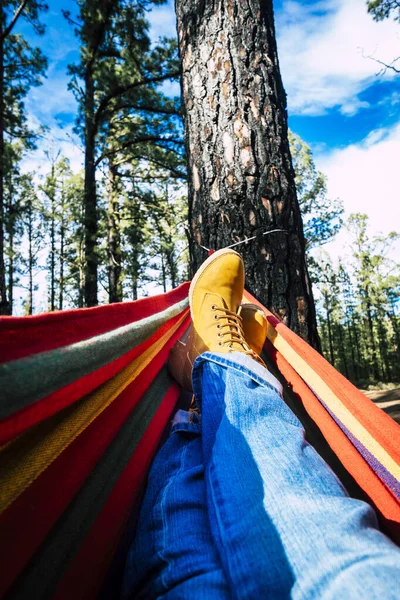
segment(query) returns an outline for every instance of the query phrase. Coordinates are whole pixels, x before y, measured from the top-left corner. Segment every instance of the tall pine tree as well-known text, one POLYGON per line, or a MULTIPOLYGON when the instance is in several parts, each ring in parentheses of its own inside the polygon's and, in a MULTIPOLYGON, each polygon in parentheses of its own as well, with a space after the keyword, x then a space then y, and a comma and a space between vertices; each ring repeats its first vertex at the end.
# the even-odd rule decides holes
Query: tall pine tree
POLYGON ((46 59, 38 48, 34 48, 29 45, 22 35, 15 32, 20 19, 28 21, 39 35, 44 34, 44 28, 39 19, 40 13, 47 10, 47 5, 39 0, 3 0, 0 4, 0 314, 11 314, 11 306, 7 296, 5 276, 4 245, 4 232, 7 215, 5 210, 4 195, 5 182, 7 178, 7 169, 11 168, 6 159, 8 142, 7 135, 13 140, 17 138, 23 140, 25 145, 33 144, 34 136, 27 127, 24 103, 24 99, 32 86, 40 85, 46 66, 46 59))
POLYGON ((275 35, 272 0, 224 1, 176 0, 179 44, 183 75, 182 88, 184 110, 186 145, 188 157, 189 217, 193 237, 192 264, 196 269, 207 256, 201 246, 218 249, 255 235, 256 241, 241 248, 245 263, 247 285, 260 300, 280 317, 285 323, 313 345, 319 347, 314 304, 305 259, 305 242, 289 149, 285 94, 280 76, 275 35), (275 229, 283 230, 263 237, 264 232, 275 229))
MULTIPOLYGON (((163 0, 78 0, 79 14, 76 21, 69 13, 65 13, 67 18, 75 24, 75 31, 81 43, 81 56, 78 64, 70 66, 71 86, 79 103, 79 116, 77 128, 84 142, 85 156, 84 222, 85 228, 85 305, 90 306, 97 305, 98 257, 98 214, 96 180, 96 169, 104 159, 108 159, 124 149, 144 144, 165 142, 164 132, 138 127, 135 118, 123 136, 124 127, 120 120, 132 120, 131 112, 127 116, 125 111, 145 109, 142 90, 150 90, 155 94, 156 87, 160 82, 178 75, 176 68, 171 72, 171 52, 159 48, 151 49, 148 33, 148 24, 145 18, 146 10, 153 4, 162 4, 163 0), (111 129, 117 121, 117 137, 112 141, 111 129)), ((149 115, 153 107, 149 104, 149 115)))

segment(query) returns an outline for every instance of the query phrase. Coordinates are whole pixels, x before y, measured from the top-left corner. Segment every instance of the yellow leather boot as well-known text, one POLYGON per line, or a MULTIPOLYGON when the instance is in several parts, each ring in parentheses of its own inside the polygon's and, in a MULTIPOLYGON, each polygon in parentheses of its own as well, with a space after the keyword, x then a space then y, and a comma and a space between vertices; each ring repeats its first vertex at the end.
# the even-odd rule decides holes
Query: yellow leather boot
MULTIPOLYGON (((242 352, 250 356, 265 366, 262 360, 246 341, 242 326, 242 317, 237 313, 243 310, 240 306, 243 294, 244 284, 244 266, 240 255, 231 249, 222 249, 211 255, 200 268, 192 281, 189 292, 189 298, 192 321, 192 325, 186 340, 177 343, 172 350, 168 364, 170 372, 183 388, 192 391, 192 383, 191 376, 194 360, 200 354, 206 351, 227 353, 236 352, 242 352)), ((260 345, 260 330, 258 325, 249 327, 249 331, 257 332, 255 347, 260 345)), ((249 322, 256 313, 254 309, 245 309, 245 316, 249 322)), ((259 310, 257 306, 257 315, 259 310)))
POLYGON ((242 319, 242 326, 245 339, 249 346, 257 355, 261 354, 267 336, 268 322, 264 310, 256 304, 248 303, 241 305, 239 313, 242 319))

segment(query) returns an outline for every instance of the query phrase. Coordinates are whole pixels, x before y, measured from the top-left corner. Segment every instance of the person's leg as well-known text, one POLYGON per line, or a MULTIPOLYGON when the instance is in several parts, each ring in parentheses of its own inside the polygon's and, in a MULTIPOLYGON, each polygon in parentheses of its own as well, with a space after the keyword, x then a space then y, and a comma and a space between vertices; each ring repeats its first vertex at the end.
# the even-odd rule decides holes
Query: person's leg
POLYGON ((213 543, 206 510, 204 476, 199 422, 195 414, 192 423, 186 421, 188 413, 179 410, 169 438, 159 452, 152 466, 135 536, 127 560, 124 577, 122 598, 142 598, 146 600, 157 598, 224 600, 230 597, 227 582, 222 570, 220 559, 213 543))
POLYGON ((280 384, 268 371, 243 354, 219 354, 205 353, 196 359, 193 376, 195 395, 202 409, 203 445, 207 499, 211 529, 234 597, 246 599, 253 598, 345 599, 399 598, 400 550, 379 531, 375 514, 367 504, 349 497, 336 476, 318 454, 305 440, 304 431, 300 423, 283 401, 279 393, 280 384))

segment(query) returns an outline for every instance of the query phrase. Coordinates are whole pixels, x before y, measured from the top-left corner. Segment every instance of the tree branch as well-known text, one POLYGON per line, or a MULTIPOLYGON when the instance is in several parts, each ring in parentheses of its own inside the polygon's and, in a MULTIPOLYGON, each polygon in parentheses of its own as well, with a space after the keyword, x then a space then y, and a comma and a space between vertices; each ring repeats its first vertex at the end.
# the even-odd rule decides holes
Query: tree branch
POLYGON ((382 65, 383 69, 376 74, 379 75, 383 74, 382 75, 389 69, 393 70, 394 72, 398 74, 400 73, 400 69, 399 69, 392 65, 394 65, 399 59, 400 61, 400 56, 399 56, 393 60, 390 64, 388 64, 370 55, 364 55, 364 53, 362 50, 362 54, 363 58, 366 58, 371 60, 381 65, 382 65))
POLYGON ((126 142, 122 144, 116 149, 111 150, 104 152, 99 157, 95 162, 95 168, 107 157, 112 156, 125 149, 138 144, 149 142, 158 142, 156 141, 168 142, 181 145, 185 145, 182 140, 173 138, 165 138, 158 136, 142 136, 126 142))
POLYGON ((11 21, 9 25, 3 32, 1 36, 1 40, 5 40, 8 35, 10 34, 16 23, 19 17, 23 11, 28 1, 29 0, 22 0, 21 4, 19 6, 15 12, 11 21))
POLYGON ((154 77, 146 78, 124 86, 117 87, 101 101, 96 111, 94 119, 94 130, 96 133, 102 116, 105 111, 112 100, 120 96, 126 92, 141 86, 145 85, 149 85, 153 83, 157 83, 163 81, 167 79, 172 79, 178 77, 180 74, 179 70, 175 72, 169 73, 162 75, 154 77))
POLYGON ((155 114, 171 115, 180 116, 180 111, 172 108, 170 109, 153 107, 149 106, 142 106, 135 104, 128 103, 128 104, 118 106, 118 109, 122 110, 127 109, 131 109, 139 111, 149 112, 155 114))

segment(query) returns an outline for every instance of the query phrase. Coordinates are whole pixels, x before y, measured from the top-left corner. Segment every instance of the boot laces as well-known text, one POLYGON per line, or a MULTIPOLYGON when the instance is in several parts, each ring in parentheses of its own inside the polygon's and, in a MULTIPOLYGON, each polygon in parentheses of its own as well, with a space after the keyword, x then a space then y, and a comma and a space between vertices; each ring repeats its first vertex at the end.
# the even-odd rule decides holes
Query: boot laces
POLYGON ((266 366, 257 353, 250 348, 245 339, 242 325, 243 321, 242 317, 238 314, 226 308, 214 304, 211 306, 211 310, 215 311, 214 319, 217 321, 218 336, 220 339, 218 343, 221 346, 228 346, 233 351, 237 350, 237 344, 242 349, 238 349, 264 366, 266 366))

